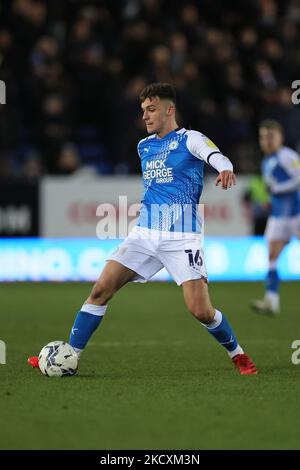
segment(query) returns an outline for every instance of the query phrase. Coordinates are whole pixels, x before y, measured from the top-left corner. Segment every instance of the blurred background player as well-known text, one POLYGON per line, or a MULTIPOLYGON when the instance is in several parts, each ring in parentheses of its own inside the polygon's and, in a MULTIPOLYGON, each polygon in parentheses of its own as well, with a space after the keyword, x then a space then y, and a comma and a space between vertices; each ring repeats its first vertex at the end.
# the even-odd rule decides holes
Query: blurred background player
POLYGON ((279 290, 280 280, 278 275, 277 264, 280 253, 289 242, 293 236, 300 237, 300 159, 298 153, 290 148, 283 145, 284 137, 284 133, 281 124, 274 120, 268 119, 260 123, 259 132, 259 143, 264 156, 262 163, 262 171, 265 182, 271 194, 271 213, 268 219, 265 234, 268 242, 269 260, 269 268, 266 280, 266 291, 263 300, 254 300, 251 305, 258 312, 276 314, 280 312, 279 290))

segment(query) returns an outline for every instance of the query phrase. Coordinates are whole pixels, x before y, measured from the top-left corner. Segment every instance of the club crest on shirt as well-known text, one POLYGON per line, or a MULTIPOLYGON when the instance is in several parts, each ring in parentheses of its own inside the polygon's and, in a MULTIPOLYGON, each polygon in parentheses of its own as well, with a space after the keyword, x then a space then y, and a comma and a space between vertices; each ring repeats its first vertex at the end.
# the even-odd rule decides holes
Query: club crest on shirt
POLYGON ((170 151, 174 150, 178 148, 179 144, 177 140, 173 140, 169 145, 169 149, 170 151))

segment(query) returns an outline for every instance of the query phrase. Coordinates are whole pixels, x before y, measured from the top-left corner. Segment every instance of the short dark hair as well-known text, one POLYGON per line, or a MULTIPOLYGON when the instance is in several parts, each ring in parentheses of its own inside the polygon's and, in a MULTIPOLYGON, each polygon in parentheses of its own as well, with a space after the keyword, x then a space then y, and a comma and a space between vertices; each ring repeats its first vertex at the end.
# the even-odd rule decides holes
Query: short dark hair
POLYGON ((145 87, 140 94, 139 98, 141 102, 144 102, 147 98, 151 99, 155 97, 159 97, 161 99, 167 99, 171 100, 175 105, 176 101, 176 93, 175 89, 172 85, 168 83, 156 82, 157 83, 152 83, 145 87))
POLYGON ((271 119, 266 119, 262 121, 259 126, 259 129, 265 128, 266 129, 272 129, 276 130, 282 134, 283 135, 284 135, 284 131, 282 126, 278 121, 271 119))

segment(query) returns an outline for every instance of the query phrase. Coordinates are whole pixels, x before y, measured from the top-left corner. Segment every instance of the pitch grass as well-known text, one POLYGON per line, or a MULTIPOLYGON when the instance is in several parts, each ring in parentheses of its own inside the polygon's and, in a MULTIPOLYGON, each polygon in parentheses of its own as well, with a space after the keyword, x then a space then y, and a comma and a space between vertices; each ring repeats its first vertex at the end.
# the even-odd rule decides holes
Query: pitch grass
POLYGON ((241 343, 257 363, 260 375, 247 377, 238 375, 224 351, 185 309, 180 288, 173 284, 131 284, 122 289, 112 301, 108 313, 81 360, 79 373, 75 377, 60 379, 47 378, 26 364, 27 357, 38 352, 49 341, 67 338, 74 314, 88 293, 90 284, 4 284, 0 286, 1 303, 0 336, 7 344, 7 364, 0 367, 0 449, 295 449, 300 449, 300 367, 291 363, 292 341, 300 338, 299 286, 293 282, 282 286, 282 315, 278 318, 258 317, 248 309, 248 300, 262 293, 262 285, 251 283, 214 283, 209 287, 215 305, 225 312, 232 323, 241 343))

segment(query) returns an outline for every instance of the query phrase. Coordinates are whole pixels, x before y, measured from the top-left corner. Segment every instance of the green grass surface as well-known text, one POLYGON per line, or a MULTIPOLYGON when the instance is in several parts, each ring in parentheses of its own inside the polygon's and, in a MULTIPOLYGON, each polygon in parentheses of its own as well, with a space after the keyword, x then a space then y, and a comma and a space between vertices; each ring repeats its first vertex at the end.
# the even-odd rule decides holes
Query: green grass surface
POLYGON ((0 289, 1 301, 0 338, 7 343, 7 364, 0 366, 0 449, 276 449, 300 449, 300 367, 291 363, 292 341, 300 338, 299 320, 298 283, 285 283, 282 287, 282 313, 279 318, 259 317, 248 309, 249 299, 262 293, 262 285, 253 283, 211 283, 210 292, 214 305, 227 314, 241 343, 257 364, 260 375, 247 377, 238 375, 225 352, 187 311, 183 302, 181 289, 173 284, 150 284, 143 285, 131 284, 122 289, 111 302, 108 312, 81 360, 78 376, 61 379, 48 378, 26 365, 27 357, 36 353, 49 341, 67 338, 76 311, 89 292, 90 286, 86 284, 1 284, 0 289))

